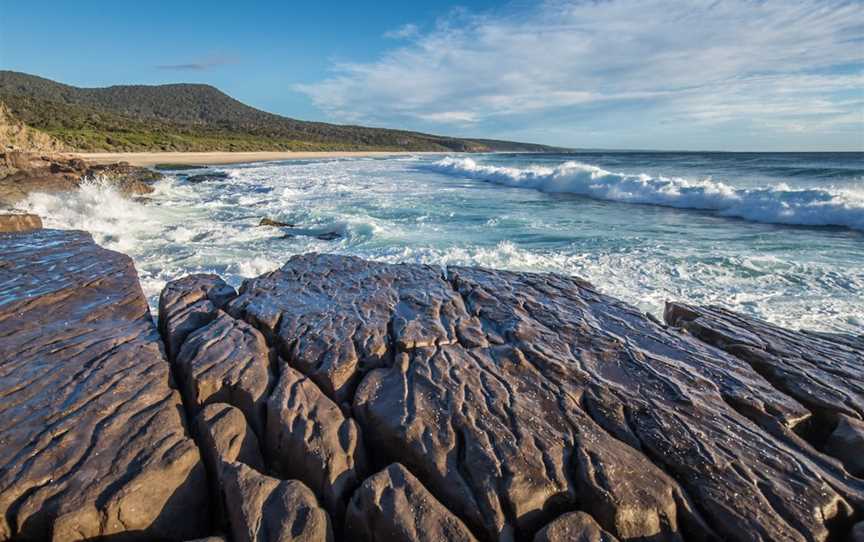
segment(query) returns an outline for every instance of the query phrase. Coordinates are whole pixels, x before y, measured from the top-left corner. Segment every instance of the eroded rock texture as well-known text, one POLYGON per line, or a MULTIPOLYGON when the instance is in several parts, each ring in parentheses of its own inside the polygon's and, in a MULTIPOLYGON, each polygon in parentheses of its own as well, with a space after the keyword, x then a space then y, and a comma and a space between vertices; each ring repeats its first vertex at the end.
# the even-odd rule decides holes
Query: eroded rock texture
POLYGON ((158 326, 164 340, 169 359, 173 361, 179 352, 183 342, 189 334, 215 319, 219 310, 236 294, 235 290, 215 274, 195 274, 168 283, 160 294, 159 305, 158 326))
POLYGON ((186 434, 179 394, 169 387, 169 368, 130 258, 98 247, 86 233, 43 230, 24 234, 0 235, 0 540, 72 540, 117 534, 125 540, 180 540, 208 534, 207 489, 203 465, 194 442, 186 434))
POLYGON ((365 470, 365 456, 359 427, 353 419, 345 418, 337 405, 330 400, 310 379, 291 367, 283 364, 279 383, 268 401, 266 434, 264 438, 266 454, 272 468, 284 478, 296 478, 306 483, 320 496, 324 505, 336 521, 340 521, 350 495, 362 480, 365 470))
POLYGON ((262 474, 241 463, 234 463, 223 468, 226 507, 230 518, 232 541, 237 542, 331 542, 334 538, 327 513, 318 506, 315 496, 303 483, 292 480, 280 480, 262 474))
MULTIPOLYGON (((802 437, 815 417, 814 406, 842 402, 823 380, 816 386, 827 399, 818 403, 784 385, 750 361, 706 345, 696 333, 664 328, 627 305, 596 292, 589 284, 574 278, 473 269, 380 264, 349 257, 310 254, 292 258, 283 268, 247 282, 224 310, 258 328, 288 365, 303 373, 362 427, 362 439, 374 465, 400 462, 444 506, 461 519, 480 539, 527 539, 566 511, 585 510, 604 529, 620 539, 682 540, 822 540, 847 535, 864 502, 864 483, 802 437)), ((859 397, 854 376, 839 391, 847 399, 844 413, 857 418, 859 397)), ((816 380, 830 378, 824 366, 807 376, 816 380)), ((833 341, 850 356, 860 356, 850 344, 833 341)), ((813 335, 806 340, 829 342, 813 335)))
POLYGON ((354 494, 347 512, 345 532, 351 539, 366 542, 382 541, 403 542, 436 542, 440 541, 473 542, 475 538, 463 523, 436 500, 411 473, 400 464, 393 464, 366 480, 354 494))
POLYGON ((219 310, 214 320, 190 334, 183 343, 175 362, 177 372, 187 403, 193 414, 205 405, 222 402, 234 405, 242 411, 257 434, 263 434, 265 404, 271 383, 271 354, 261 333, 248 324, 235 319, 219 310))
POLYGON ((534 538, 534 542, 618 542, 617 538, 602 529, 591 516, 583 512, 571 512, 561 516, 539 531, 534 538))

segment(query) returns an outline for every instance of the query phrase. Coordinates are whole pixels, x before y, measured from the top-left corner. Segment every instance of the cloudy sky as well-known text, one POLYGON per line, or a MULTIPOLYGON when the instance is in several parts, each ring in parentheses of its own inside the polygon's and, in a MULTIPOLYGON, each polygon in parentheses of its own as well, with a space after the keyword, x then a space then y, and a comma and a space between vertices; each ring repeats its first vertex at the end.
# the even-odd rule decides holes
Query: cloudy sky
POLYGON ((350 3, 300 7, 260 4, 241 11, 236 3, 149 7, 146 13, 58 3, 54 9, 32 10, 21 4, 0 0, 0 68, 25 71, 83 86, 186 81, 213 83, 246 103, 293 117, 424 130, 449 134, 519 139, 576 147, 743 150, 864 150, 864 3, 808 0, 645 1, 445 2, 419 7, 403 2, 350 3))

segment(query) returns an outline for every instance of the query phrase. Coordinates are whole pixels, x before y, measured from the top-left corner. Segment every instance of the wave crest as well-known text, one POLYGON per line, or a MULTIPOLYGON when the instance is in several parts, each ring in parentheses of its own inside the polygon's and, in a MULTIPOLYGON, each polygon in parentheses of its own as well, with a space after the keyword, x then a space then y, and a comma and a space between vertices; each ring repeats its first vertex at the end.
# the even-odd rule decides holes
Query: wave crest
POLYGON ((519 168, 481 164, 470 158, 447 157, 430 165, 438 172, 470 178, 512 187, 532 189, 552 193, 569 193, 600 200, 640 204, 647 204, 686 209, 715 211, 721 215, 765 223, 811 226, 837 226, 864 231, 864 193, 845 189, 792 189, 782 183, 772 187, 745 189, 708 179, 696 181, 680 178, 654 177, 644 174, 637 175, 611 172, 596 166, 571 160, 554 167, 534 166, 519 168))

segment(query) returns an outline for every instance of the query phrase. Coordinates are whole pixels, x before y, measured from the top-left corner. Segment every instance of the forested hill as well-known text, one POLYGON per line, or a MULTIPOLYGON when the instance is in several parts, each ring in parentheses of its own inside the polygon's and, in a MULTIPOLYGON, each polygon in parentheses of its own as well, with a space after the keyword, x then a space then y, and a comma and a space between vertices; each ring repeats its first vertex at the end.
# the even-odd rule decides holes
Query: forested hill
POLYGON ((104 88, 79 88, 20 72, 0 71, 0 102, 5 103, 12 116, 29 126, 53 136, 73 149, 82 151, 204 151, 301 150, 397 150, 420 151, 556 151, 548 146, 494 140, 453 138, 406 131, 304 121, 283 117, 250 107, 209 85, 189 84, 112 86, 104 88))

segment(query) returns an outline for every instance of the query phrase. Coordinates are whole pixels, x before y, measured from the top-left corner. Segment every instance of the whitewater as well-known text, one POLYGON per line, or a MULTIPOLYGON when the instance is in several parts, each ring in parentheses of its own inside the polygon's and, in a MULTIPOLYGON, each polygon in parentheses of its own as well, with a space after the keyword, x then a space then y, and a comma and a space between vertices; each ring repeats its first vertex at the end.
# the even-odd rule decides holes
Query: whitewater
POLYGON ((225 177, 194 184, 183 171, 169 172, 146 198, 124 198, 105 183, 94 181, 72 195, 32 194, 22 207, 43 216, 47 226, 88 230, 101 245, 129 254, 133 259, 152 306, 165 282, 192 272, 217 272, 237 287, 246 279, 277 268, 292 255, 311 251, 350 254, 381 261, 426 263, 438 266, 467 265, 576 275, 654 315, 661 315, 665 300, 720 305, 793 328, 864 333, 864 153, 811 154, 638 153, 586 152, 560 155, 502 154, 289 161, 214 167, 204 171, 225 173, 225 177), (292 228, 259 227, 262 217, 293 224, 292 228))

